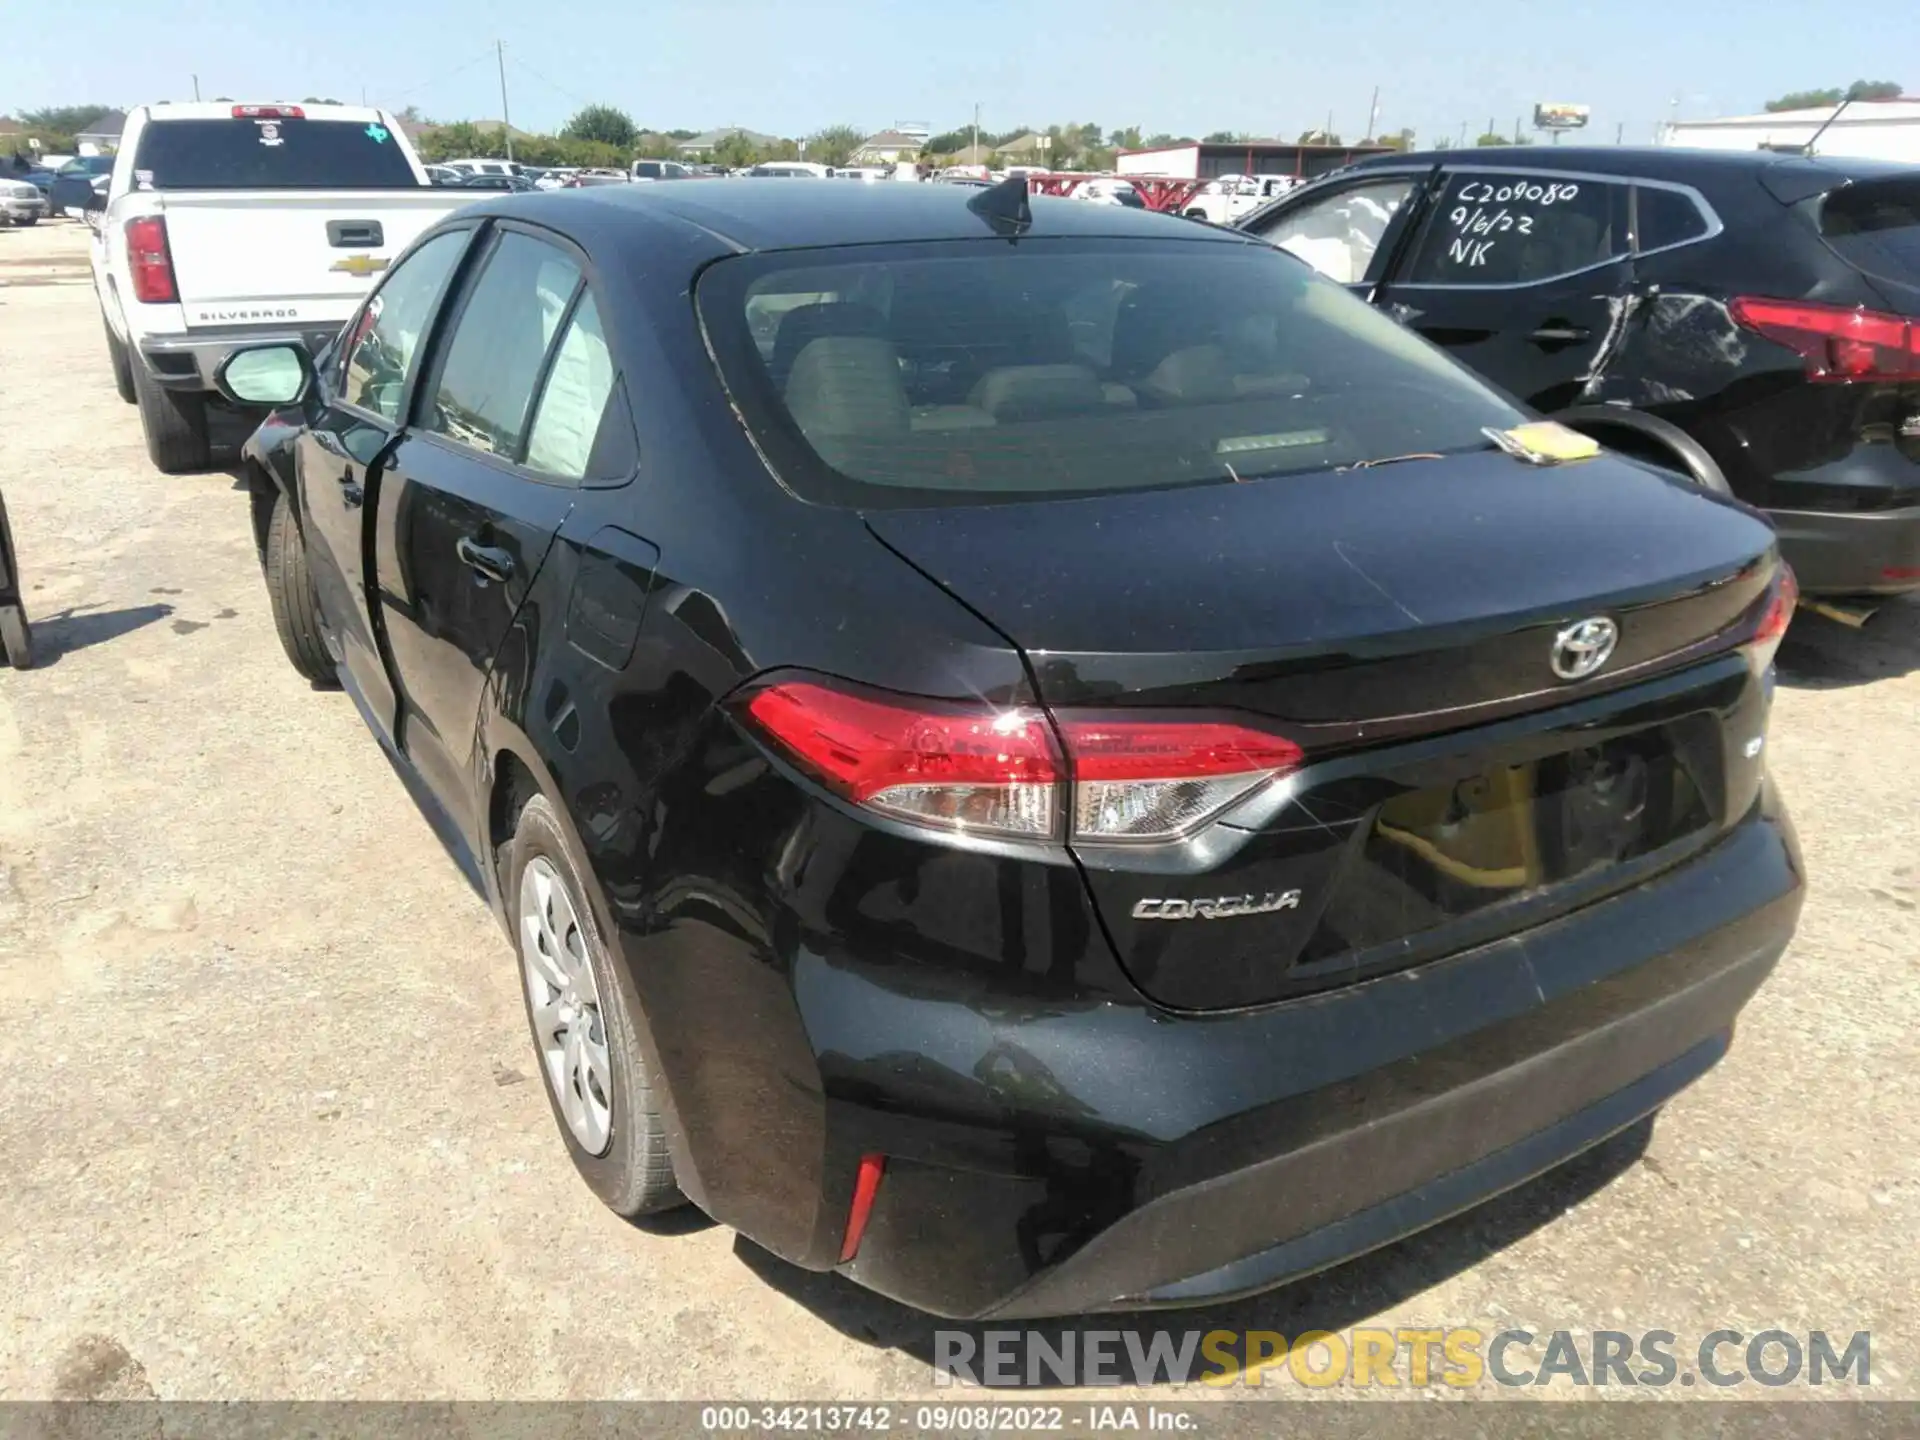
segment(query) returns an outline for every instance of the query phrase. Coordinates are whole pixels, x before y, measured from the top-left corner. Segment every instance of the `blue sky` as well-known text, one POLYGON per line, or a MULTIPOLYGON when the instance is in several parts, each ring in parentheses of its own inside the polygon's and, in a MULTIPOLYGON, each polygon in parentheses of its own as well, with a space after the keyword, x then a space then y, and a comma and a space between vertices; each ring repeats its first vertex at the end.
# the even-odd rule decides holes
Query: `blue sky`
POLYGON ((556 129, 583 101, 609 101, 653 127, 738 125, 788 135, 843 121, 874 130, 898 120, 924 120, 937 129, 967 124, 977 101, 986 130, 1071 121, 1199 134, 1219 128, 1288 137, 1327 121, 1349 140, 1364 133, 1371 91, 1379 86, 1381 130, 1412 126, 1421 141, 1510 126, 1540 99, 1590 104, 1594 139, 1646 141, 1678 96, 1683 117, 1746 112, 1784 91, 1866 78, 1899 80, 1920 94, 1920 4, 1824 0, 1455 0, 1423 4, 1383 0, 1157 0, 1070 5, 1042 0, 971 0, 963 6, 884 6, 868 0, 652 0, 642 5, 603 0, 404 0, 301 6, 218 0, 90 0, 86 5, 34 6, 31 26, 12 26, 0 64, 0 113, 54 103, 190 98, 195 71, 203 94, 262 100, 319 95, 420 108, 432 119, 496 117, 501 106, 491 42, 505 41, 511 118, 524 129, 556 129))

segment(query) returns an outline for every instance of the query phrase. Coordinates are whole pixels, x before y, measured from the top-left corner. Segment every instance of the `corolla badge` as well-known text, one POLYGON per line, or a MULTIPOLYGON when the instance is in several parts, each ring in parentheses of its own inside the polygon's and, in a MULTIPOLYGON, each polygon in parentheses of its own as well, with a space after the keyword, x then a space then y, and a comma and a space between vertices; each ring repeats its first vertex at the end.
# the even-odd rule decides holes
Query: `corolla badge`
POLYGON ((1570 681, 1586 678, 1601 669, 1613 655, 1618 639, 1617 623, 1606 617, 1591 617, 1567 626, 1556 634, 1551 653, 1551 668, 1559 678, 1570 681))
POLYGON ((1169 898, 1149 898, 1138 901, 1132 909, 1133 918, 1141 920, 1163 920, 1220 919, 1257 915, 1298 908, 1302 891, 1293 889, 1288 891, 1197 899, 1169 898))

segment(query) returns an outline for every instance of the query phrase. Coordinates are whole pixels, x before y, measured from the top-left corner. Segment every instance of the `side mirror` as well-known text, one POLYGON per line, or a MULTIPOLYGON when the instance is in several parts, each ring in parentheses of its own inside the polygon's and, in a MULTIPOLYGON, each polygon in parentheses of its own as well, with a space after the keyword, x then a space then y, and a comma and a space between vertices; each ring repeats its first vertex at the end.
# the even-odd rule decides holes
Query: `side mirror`
POLYGON ((214 378, 217 389, 228 399, 244 406, 285 406, 297 403, 305 397, 313 378, 312 360, 303 346, 291 343, 275 343, 243 347, 232 352, 217 367, 214 378))

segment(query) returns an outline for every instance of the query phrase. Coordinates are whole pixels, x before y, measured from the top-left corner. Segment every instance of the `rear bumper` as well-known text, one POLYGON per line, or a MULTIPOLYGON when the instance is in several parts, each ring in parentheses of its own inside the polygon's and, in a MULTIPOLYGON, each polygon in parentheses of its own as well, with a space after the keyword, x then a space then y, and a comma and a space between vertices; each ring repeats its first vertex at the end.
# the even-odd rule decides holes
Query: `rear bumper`
POLYGON ((1770 509, 1767 513, 1779 534, 1782 554, 1793 567, 1802 591, 1814 594, 1891 594, 1920 589, 1920 507, 1855 514, 1770 509))
MULTIPOLYGON (((1018 1000, 970 1006, 894 987, 884 965, 863 971, 799 957, 793 981, 827 1101, 824 1218, 845 1217, 854 1156, 886 1154, 887 1173, 849 1277, 921 1309, 956 1317, 1029 1317, 1200 1303, 1267 1288, 1398 1239, 1551 1168, 1657 1108, 1725 1053, 1737 1014, 1780 957, 1797 921, 1804 883, 1790 823, 1768 799, 1709 851, 1658 880, 1513 938, 1337 992, 1248 1012, 1196 1015, 1108 1004, 1024 1012, 1018 1000)), ((708 1195, 709 1206, 726 1219, 726 1196, 708 1195)))
POLYGON ((243 345, 270 343, 301 343, 314 355, 332 341, 340 329, 340 321, 321 324, 253 324, 199 328, 186 333, 149 335, 139 338, 138 351, 150 376, 165 388, 193 391, 214 390, 214 375, 223 359, 243 345))

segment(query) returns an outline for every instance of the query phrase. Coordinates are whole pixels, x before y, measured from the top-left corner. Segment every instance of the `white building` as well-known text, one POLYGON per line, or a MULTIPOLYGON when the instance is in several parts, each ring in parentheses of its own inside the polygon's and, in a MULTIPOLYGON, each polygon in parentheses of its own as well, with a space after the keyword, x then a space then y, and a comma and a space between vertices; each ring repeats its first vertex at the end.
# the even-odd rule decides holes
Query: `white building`
POLYGON ((1716 150, 1771 150, 1797 154, 1819 134, 1815 152, 1826 156, 1920 162, 1920 98, 1885 101, 1856 101, 1841 107, 1830 106, 1670 124, 1662 129, 1660 144, 1716 150))

